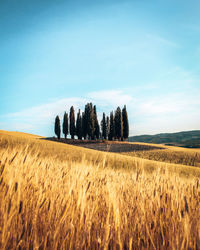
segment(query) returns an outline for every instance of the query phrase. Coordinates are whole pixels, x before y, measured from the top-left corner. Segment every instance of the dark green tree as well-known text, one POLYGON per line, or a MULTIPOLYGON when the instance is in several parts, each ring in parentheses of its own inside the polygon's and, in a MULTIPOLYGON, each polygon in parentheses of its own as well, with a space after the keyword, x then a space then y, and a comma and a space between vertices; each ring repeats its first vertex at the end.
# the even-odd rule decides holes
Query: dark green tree
POLYGON ((90 130, 90 105, 88 102, 85 106, 85 113, 84 111, 85 117, 84 118, 85 122, 85 126, 86 138, 89 137, 90 133, 91 135, 90 130))
POLYGON ((68 115, 65 111, 63 121, 63 133, 65 137, 65 140, 67 138, 68 130, 68 115))
POLYGON ((87 103, 85 106, 85 119, 84 117, 85 121, 86 131, 86 137, 87 135, 89 139, 94 139, 95 131, 95 118, 94 111, 92 103, 87 103))
POLYGON ((85 140, 86 140, 87 134, 87 123, 86 119, 85 112, 82 112, 82 136, 84 139, 85 140))
POLYGON ((126 109, 126 105, 124 105, 124 108, 122 110, 123 126, 123 137, 124 139, 128 139, 129 133, 129 125, 127 111, 126 109))
POLYGON ((94 111, 92 103, 90 103, 89 106, 89 132, 88 134, 90 139, 94 140, 95 126, 95 120, 94 111))
POLYGON ((119 106, 115 112, 115 131, 116 137, 119 141, 120 139, 123 140, 123 124, 122 115, 120 107, 119 106))
POLYGON ((95 132, 94 130, 94 135, 96 139, 99 139, 100 135, 100 129, 98 120, 97 115, 96 109, 96 105, 94 105, 94 126, 95 132))
POLYGON ((107 116, 106 121, 106 138, 108 138, 110 133, 110 123, 109 116, 107 116))
POLYGON ((82 120, 80 112, 80 108, 79 111, 77 115, 76 126, 76 134, 79 140, 82 140, 82 120))
POLYGON ((109 132, 108 139, 112 141, 113 139, 114 137, 115 139, 115 131, 114 116, 112 111, 110 114, 110 128, 109 132))
POLYGON ((75 133, 76 135, 75 122, 75 114, 73 105, 70 109, 70 134, 72 139, 74 139, 75 133))
POLYGON ((106 136, 107 131, 106 126, 106 120, 105 113, 103 113, 103 118, 101 122, 102 137, 104 139, 106 139, 107 135, 106 136))
POLYGON ((60 127, 60 121, 59 116, 56 116, 55 121, 55 125, 54 129, 55 133, 56 134, 58 139, 60 139, 61 128, 60 127))

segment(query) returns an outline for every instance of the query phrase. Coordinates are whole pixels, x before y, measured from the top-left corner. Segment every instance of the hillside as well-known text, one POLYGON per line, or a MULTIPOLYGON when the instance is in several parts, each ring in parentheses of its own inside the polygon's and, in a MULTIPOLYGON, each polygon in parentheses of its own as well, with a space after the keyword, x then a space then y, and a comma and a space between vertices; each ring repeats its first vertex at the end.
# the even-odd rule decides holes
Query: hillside
POLYGON ((133 136, 129 137, 129 141, 132 142, 140 142, 151 143, 162 144, 178 146, 186 147, 191 148, 200 148, 200 130, 196 130, 192 131, 187 131, 175 133, 164 133, 153 135, 149 135, 133 136))
POLYGON ((195 249, 200 243, 199 227, 200 221, 200 187, 199 183, 200 173, 200 168, 176 164, 163 163, 115 153, 109 153, 51 141, 44 140, 45 138, 28 134, 0 131, 0 245, 0 249, 144 249, 195 249))
POLYGON ((46 140, 57 142, 61 142, 66 144, 95 150, 107 152, 117 153, 134 157, 134 159, 139 158, 145 159, 152 160, 151 164, 155 167, 157 163, 163 162, 179 164, 183 165, 200 167, 200 150, 197 148, 187 148, 179 147, 164 145, 159 146, 159 144, 145 143, 135 142, 133 143, 125 141, 121 142, 122 141, 113 141, 101 140, 97 141, 89 140, 77 140, 65 139, 63 138, 59 140, 55 137, 51 138, 43 138, 46 140))

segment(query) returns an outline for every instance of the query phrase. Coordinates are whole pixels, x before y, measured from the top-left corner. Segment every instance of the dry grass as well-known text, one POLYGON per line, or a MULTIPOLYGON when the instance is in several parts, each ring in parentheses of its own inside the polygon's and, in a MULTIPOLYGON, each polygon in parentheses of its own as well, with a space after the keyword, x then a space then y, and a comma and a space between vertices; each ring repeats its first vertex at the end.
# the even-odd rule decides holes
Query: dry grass
POLYGON ((157 150, 141 151, 137 151, 125 153, 122 154, 126 155, 143 158, 146 159, 157 161, 170 163, 181 164, 189 166, 193 166, 200 167, 200 152, 197 148, 197 150, 191 149, 193 150, 183 149, 182 150, 172 147, 174 148, 167 148, 163 150, 157 150))
POLYGON ((199 249, 200 243, 200 196, 199 169, 180 165, 164 164, 116 154, 108 154, 57 143, 40 140, 28 135, 0 132, 0 139, 0 244, 0 249, 130 249, 199 249), (190 178, 181 178, 180 175, 191 176, 190 178))

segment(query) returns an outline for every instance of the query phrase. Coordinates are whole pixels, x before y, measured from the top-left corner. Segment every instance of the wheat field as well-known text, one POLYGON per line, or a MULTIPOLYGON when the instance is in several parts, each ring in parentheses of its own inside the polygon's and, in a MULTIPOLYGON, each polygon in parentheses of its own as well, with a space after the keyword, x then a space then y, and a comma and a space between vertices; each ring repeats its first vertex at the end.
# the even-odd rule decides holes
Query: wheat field
POLYGON ((124 156, 125 155, 133 156, 156 161, 163 162, 179 164, 190 166, 200 167, 200 150, 198 149, 193 149, 181 148, 170 146, 164 146, 163 144, 163 150, 149 150, 143 151, 127 152, 129 153, 123 152, 124 156))
POLYGON ((124 155, 101 152, 59 143, 46 141, 41 137, 20 133, 0 131, 0 249, 200 249, 200 243, 200 168, 153 161, 124 155))

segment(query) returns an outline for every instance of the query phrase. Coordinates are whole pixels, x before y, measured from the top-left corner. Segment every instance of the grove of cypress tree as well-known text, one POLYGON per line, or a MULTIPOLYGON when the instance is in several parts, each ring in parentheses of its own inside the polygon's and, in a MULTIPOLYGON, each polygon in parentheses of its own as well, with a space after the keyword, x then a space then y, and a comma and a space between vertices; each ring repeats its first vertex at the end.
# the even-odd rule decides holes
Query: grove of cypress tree
POLYGON ((128 117, 126 109, 126 105, 124 105, 124 108, 122 110, 123 126, 123 138, 126 139, 128 138, 129 134, 129 126, 128 117))
MULTIPOLYGON (((111 112, 109 117, 103 113, 103 117, 100 125, 99 124, 97 116, 96 106, 91 103, 86 103, 84 113, 83 111, 81 116, 80 108, 77 115, 76 124, 75 121, 75 113, 73 105, 70 109, 69 120, 68 115, 65 111, 63 119, 62 130, 66 140, 68 133, 70 133, 72 139, 74 139, 74 136, 77 135, 78 139, 82 139, 83 136, 85 140, 86 139, 92 139, 92 140, 101 138, 103 139, 107 139, 111 140, 116 139, 120 140, 127 139, 129 135, 129 127, 128 116, 126 108, 126 104, 122 110, 118 106, 115 113, 111 112), (100 126, 101 124, 101 132, 100 130, 100 126)), ((59 116, 56 116, 55 122, 55 126, 54 130, 59 140, 60 138, 61 129, 60 126, 60 121, 59 116)))
POLYGON ((75 133, 76 135, 75 122, 75 114, 73 105, 70 109, 70 131, 71 139, 74 139, 75 133))
POLYGON ((117 139, 120 140, 120 139, 123 140, 123 124, 122 115, 120 107, 119 106, 115 112, 115 131, 117 139))
POLYGON ((77 115, 76 126, 76 134, 78 138, 78 139, 82 140, 82 121, 80 112, 80 108, 79 111, 77 115))
POLYGON ((55 125, 54 129, 55 133, 56 134, 58 139, 60 139, 61 128, 60 127, 60 121, 59 116, 56 116, 55 121, 55 125))
POLYGON ((107 136, 106 135, 107 131, 106 126, 106 120, 105 113, 103 113, 103 118, 101 122, 102 136, 103 139, 106 139, 107 136))
POLYGON ((94 105, 94 135, 96 139, 99 139, 100 135, 100 129, 98 120, 97 115, 96 109, 96 105, 94 105))
POLYGON ((63 119, 63 133, 65 137, 65 140, 67 138, 68 130, 68 115, 65 111, 63 119))
POLYGON ((111 112, 110 115, 110 127, 109 132, 108 139, 112 141, 115 136, 115 128, 114 119, 113 112, 111 112))

